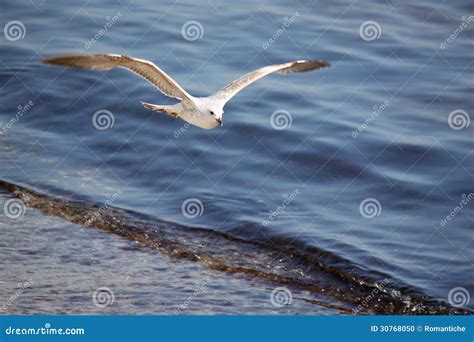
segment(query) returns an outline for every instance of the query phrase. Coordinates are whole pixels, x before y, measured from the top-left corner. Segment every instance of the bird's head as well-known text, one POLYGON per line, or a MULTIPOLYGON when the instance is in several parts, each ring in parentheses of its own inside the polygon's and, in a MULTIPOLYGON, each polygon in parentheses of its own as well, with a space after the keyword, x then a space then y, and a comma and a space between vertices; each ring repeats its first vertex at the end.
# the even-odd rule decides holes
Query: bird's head
POLYGON ((213 107, 208 109, 209 116, 210 114, 213 118, 215 120, 222 126, 223 124, 223 116, 224 112, 222 107, 213 107))

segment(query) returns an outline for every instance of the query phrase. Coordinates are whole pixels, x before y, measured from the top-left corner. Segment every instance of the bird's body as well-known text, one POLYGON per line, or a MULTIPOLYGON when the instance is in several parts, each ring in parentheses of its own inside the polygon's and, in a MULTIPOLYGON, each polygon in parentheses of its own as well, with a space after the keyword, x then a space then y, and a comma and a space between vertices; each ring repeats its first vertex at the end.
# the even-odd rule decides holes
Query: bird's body
POLYGON ((164 112, 178 118, 180 118, 193 125, 206 129, 210 129, 214 128, 220 124, 222 124, 223 104, 219 101, 211 97, 196 97, 190 96, 190 99, 185 99, 175 105, 169 106, 163 105, 159 105, 143 102, 144 107, 155 111, 164 112), (213 115, 209 115, 211 111, 215 114, 213 115))
POLYGON ((195 97, 187 93, 181 86, 162 70, 154 64, 145 60, 114 54, 103 54, 99 55, 76 55, 55 57, 44 60, 45 64, 61 65, 85 69, 98 70, 108 70, 115 67, 125 68, 144 78, 156 87, 165 95, 182 100, 177 105, 160 105, 142 102, 145 107, 154 111, 163 112, 186 121, 191 124, 206 129, 211 129, 223 124, 224 106, 235 94, 255 81, 275 71, 285 74, 289 73, 310 71, 329 66, 329 63, 322 61, 298 61, 264 67, 244 75, 232 82, 216 93, 207 97, 195 97))

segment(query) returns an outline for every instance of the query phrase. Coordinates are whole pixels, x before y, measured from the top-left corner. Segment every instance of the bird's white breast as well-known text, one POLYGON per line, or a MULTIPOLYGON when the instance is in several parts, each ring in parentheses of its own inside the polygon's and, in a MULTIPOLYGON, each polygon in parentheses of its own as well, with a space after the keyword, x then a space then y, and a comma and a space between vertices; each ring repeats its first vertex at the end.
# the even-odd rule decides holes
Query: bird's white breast
POLYGON ((180 103, 181 109, 179 116, 184 120, 195 126, 206 129, 211 129, 216 127, 219 123, 210 115, 208 111, 208 107, 206 102, 206 98, 192 98, 192 102, 188 101, 184 101, 180 103))

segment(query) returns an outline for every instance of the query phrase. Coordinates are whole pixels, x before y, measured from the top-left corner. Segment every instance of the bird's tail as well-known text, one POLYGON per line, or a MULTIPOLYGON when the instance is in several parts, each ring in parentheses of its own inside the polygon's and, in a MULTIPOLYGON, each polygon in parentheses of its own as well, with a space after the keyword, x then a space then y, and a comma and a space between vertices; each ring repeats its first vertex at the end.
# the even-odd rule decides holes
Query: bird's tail
POLYGON ((161 105, 153 104, 141 101, 141 102, 145 108, 155 111, 162 112, 164 112, 174 117, 178 117, 178 114, 175 109, 175 105, 161 105))

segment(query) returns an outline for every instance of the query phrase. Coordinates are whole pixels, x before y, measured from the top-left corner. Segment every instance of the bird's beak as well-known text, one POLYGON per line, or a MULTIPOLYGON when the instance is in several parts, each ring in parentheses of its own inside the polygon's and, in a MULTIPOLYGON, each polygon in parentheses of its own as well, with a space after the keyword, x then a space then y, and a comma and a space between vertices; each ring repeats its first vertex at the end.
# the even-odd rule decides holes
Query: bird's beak
POLYGON ((223 126, 223 120, 218 118, 215 118, 215 120, 220 124, 218 125, 223 126))

